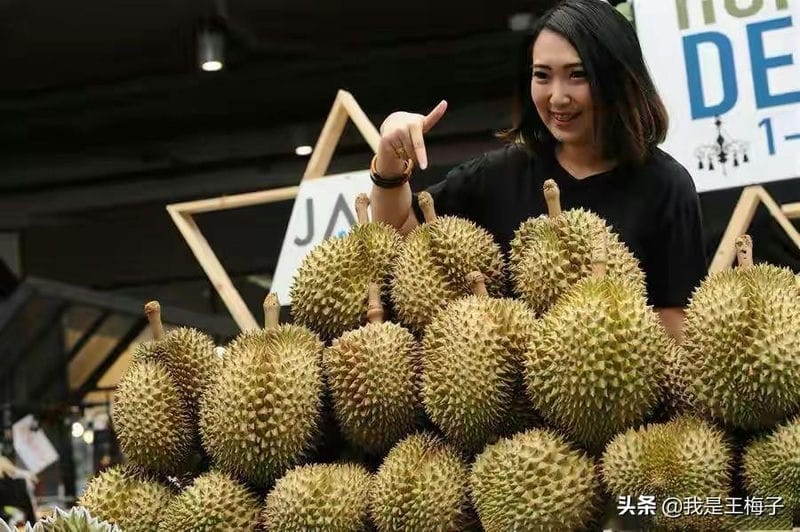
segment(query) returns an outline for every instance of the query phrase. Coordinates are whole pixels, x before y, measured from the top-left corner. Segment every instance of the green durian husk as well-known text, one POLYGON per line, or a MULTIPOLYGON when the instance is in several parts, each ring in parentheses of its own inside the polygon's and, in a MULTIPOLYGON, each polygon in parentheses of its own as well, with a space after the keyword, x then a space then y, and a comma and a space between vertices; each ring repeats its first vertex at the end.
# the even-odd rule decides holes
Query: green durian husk
POLYGON ((322 343, 314 333, 294 325, 280 325, 277 329, 244 332, 231 343, 220 369, 214 377, 201 403, 200 430, 203 446, 219 469, 260 487, 267 486, 293 466, 305 459, 313 448, 320 421, 323 389, 321 358, 322 343))
POLYGON ((600 229, 605 233, 607 245, 607 276, 617 281, 629 283, 644 294, 645 290, 644 275, 639 266, 638 261, 602 218, 585 209, 570 209, 553 218, 545 215, 525 220, 516 231, 510 245, 509 267, 515 291, 539 316, 547 311, 561 295, 572 289, 578 281, 591 276, 591 261, 593 241, 600 229))
POLYGON ((143 343, 136 347, 133 357, 133 361, 156 361, 163 364, 178 387, 185 404, 191 415, 196 419, 199 406, 199 400, 212 376, 219 366, 219 357, 214 353, 215 343, 207 334, 193 328, 185 327, 180 327, 170 331, 160 340, 143 343))
POLYGON ((748 493, 760 497, 781 497, 783 506, 791 512, 800 513, 800 417, 796 417, 779 426, 771 433, 761 437, 748 445, 743 456, 743 475, 748 493))
POLYGON ((127 459, 133 464, 156 474, 173 474, 181 471, 192 450, 196 435, 196 427, 177 384, 164 364, 153 360, 133 362, 118 384, 113 401, 112 417, 120 446, 127 459))
POLYGON ((794 275, 787 269, 769 265, 723 271, 710 275, 694 293, 686 312, 685 338, 682 345, 686 352, 684 368, 687 390, 695 407, 702 413, 732 427, 747 430, 771 429, 800 407, 800 359, 797 355, 800 344, 800 310, 794 275))
POLYGON ((525 382, 531 400, 547 421, 560 428, 593 453, 599 454, 610 439, 619 432, 644 420, 659 403, 666 370, 666 360, 671 343, 656 314, 635 287, 606 278, 588 278, 578 282, 573 290, 563 295, 544 317, 537 321, 529 348, 525 354, 525 382))
POLYGON ((651 424, 639 429, 630 429, 616 436, 608 445, 602 457, 602 473, 604 482, 614 497, 630 496, 634 501, 640 496, 655 496, 656 515, 650 524, 660 530, 721 530, 727 527, 728 515, 686 515, 670 518, 661 514, 661 504, 668 498, 677 498, 683 500, 689 497, 696 497, 703 501, 710 497, 720 498, 722 505, 730 493, 731 485, 732 452, 723 432, 707 422, 694 417, 684 416, 662 424, 651 424))
POLYGON ((410 532, 426 532, 432 530, 455 532, 464 530, 470 522, 468 468, 458 451, 430 433, 419 433, 408 437, 396 445, 387 455, 374 477, 371 495, 371 516, 379 532, 389 532, 399 530, 410 532))
MULTIPOLYGON (((33 526, 26 524, 25 531, 28 532, 122 532, 122 529, 117 526, 106 521, 99 520, 90 514, 86 508, 78 507, 73 507, 68 511, 64 511, 56 507, 55 513, 39 521, 33 526)), ((4 523, 0 520, 0 531, 4 523)), ((6 528, 7 532, 11 532, 11 528, 6 528)), ((146 529, 140 528, 136 530, 144 530, 146 529)))
POLYGON ((426 328, 423 339, 422 384, 423 403, 430 419, 442 430, 449 440, 473 453, 503 434, 520 388, 521 351, 528 342, 534 327, 533 313, 522 303, 505 299, 480 296, 469 296, 450 303, 426 328))
POLYGON ((377 282, 388 298, 390 272, 400 248, 402 237, 390 226, 380 221, 357 225, 344 237, 327 239, 309 252, 296 272, 290 291, 292 303, 291 312, 296 323, 306 326, 328 340, 338 337, 345 332, 365 324, 365 312, 367 297, 367 288, 370 282, 377 282))
POLYGON ((357 448, 367 453, 379 455, 385 452, 419 425, 422 409, 419 388, 420 347, 410 331, 397 324, 389 322, 369 323, 354 331, 347 332, 332 342, 331 346, 323 352, 323 363, 337 421, 346 440, 357 448))
POLYGON ((157 528, 163 511, 174 496, 174 492, 166 486, 129 467, 113 466, 92 478, 78 501, 78 505, 84 507, 92 516, 116 525, 126 532, 151 532, 157 528))
POLYGON ((425 327, 448 302, 473 293, 464 278, 471 271, 481 271, 486 279, 486 288, 491 296, 502 296, 505 290, 505 278, 504 263, 499 246, 487 231, 468 220, 450 216, 442 216, 431 222, 418 226, 407 235, 394 264, 391 285, 391 296, 397 316, 401 323, 417 333, 422 332, 425 327))
POLYGON ((259 514, 261 507, 258 496, 226 474, 216 471, 211 471, 196 478, 194 482, 173 499, 163 512, 161 521, 158 528, 159 532, 173 532, 177 531, 194 532, 219 532, 255 530, 259 522, 259 514))
POLYGON ((267 530, 278 532, 360 532, 368 530, 369 514, 369 497, 371 482, 371 474, 362 466, 354 464, 311 464, 294 468, 276 482, 275 486, 266 497, 266 504, 262 513, 262 520, 267 530))
POLYGON ((599 484, 594 461, 584 453, 574 449, 559 436, 547 430, 533 429, 489 445, 475 458, 470 479, 473 502, 486 532, 496 532, 514 530, 537 531, 583 530, 594 518, 599 504, 599 484))

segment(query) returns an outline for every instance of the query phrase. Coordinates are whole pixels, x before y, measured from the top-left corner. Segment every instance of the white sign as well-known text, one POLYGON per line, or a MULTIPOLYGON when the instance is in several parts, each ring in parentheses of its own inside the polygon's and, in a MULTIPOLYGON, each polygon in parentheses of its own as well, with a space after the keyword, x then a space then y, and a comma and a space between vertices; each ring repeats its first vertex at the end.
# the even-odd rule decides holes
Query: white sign
POLYGON ((292 211, 273 279, 271 291, 275 293, 283 306, 291 303, 289 292, 294 275, 308 252, 329 237, 343 236, 356 223, 355 202, 357 195, 363 192, 369 194, 372 186, 367 170, 302 181, 292 211))
POLYGON ((667 140, 662 147, 690 171, 699 191, 736 187, 757 183, 800 177, 800 24, 800 0, 634 0, 634 11, 637 30, 646 62, 669 113, 670 127, 667 140))
POLYGON ((13 446, 17 455, 31 473, 38 474, 49 466, 57 461, 59 456, 52 444, 43 431, 35 426, 36 422, 32 415, 28 415, 13 424, 12 429, 13 446))

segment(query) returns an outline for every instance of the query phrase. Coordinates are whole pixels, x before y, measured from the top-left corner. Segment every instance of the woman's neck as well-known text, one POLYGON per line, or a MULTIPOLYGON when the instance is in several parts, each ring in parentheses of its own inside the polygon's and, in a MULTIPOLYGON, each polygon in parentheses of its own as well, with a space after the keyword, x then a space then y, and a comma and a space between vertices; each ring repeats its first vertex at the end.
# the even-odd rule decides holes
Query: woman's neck
POLYGON ((598 173, 607 171, 615 167, 617 163, 613 160, 609 160, 604 157, 601 149, 589 144, 558 144, 556 148, 556 156, 560 164, 572 174, 577 179, 582 179, 598 173))

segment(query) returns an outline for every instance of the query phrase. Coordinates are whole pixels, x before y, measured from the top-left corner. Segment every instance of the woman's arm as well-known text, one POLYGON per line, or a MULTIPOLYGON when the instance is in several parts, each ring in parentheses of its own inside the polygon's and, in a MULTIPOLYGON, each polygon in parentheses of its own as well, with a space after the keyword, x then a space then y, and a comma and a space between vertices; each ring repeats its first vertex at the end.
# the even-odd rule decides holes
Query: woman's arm
POLYGON ((409 184, 406 183, 400 187, 390 189, 372 186, 370 205, 371 204, 373 220, 382 221, 391 225, 402 235, 406 235, 419 224, 411 206, 412 194, 409 184))
MULTIPOLYGON (((405 159, 410 158, 416 166, 424 170, 427 166, 428 162, 424 140, 424 136, 443 116, 447 107, 446 101, 442 101, 427 115, 402 112, 394 112, 386 118, 380 128, 381 138, 374 162, 374 171, 384 179, 400 179, 407 165, 405 159)), ((371 199, 372 217, 374 221, 381 221, 393 226, 402 234, 406 234, 419 224, 412 208, 412 193, 408 181, 401 186, 392 188, 383 188, 376 185, 372 186, 371 199)))

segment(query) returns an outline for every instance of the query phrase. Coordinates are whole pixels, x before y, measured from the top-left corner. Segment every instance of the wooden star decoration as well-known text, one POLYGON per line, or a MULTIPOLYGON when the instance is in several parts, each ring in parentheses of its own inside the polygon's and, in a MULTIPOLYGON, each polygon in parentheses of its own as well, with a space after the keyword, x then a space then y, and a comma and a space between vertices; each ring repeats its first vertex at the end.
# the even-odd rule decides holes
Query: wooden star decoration
MULTIPOLYGON (((172 204, 166 207, 169 214, 238 326, 243 330, 260 328, 228 274, 194 220, 195 215, 204 213, 290 200, 295 199, 300 188, 300 184, 293 186, 172 204)), ((348 119, 352 121, 373 151, 377 151, 380 138, 379 132, 350 93, 339 89, 301 180, 325 178, 334 152, 341 138, 348 119)))

